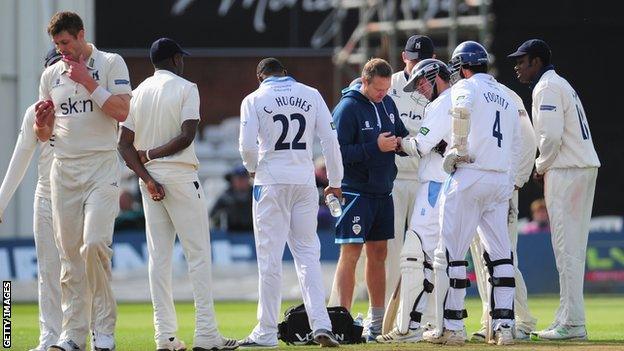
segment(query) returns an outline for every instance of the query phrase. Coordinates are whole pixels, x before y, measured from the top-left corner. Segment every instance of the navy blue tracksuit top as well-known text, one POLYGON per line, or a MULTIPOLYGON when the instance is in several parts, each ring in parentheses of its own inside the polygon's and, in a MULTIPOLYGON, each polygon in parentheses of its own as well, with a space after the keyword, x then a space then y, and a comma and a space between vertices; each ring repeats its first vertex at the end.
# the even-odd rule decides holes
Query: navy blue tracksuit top
POLYGON ((377 139, 382 132, 388 132, 398 137, 404 137, 408 135, 408 131, 402 122, 395 104, 391 97, 385 96, 381 103, 373 103, 359 91, 361 85, 359 84, 342 91, 343 96, 332 113, 338 136, 344 167, 344 176, 342 182, 342 190, 355 192, 365 196, 386 196, 391 193, 397 172, 394 152, 383 152, 378 148, 377 139))

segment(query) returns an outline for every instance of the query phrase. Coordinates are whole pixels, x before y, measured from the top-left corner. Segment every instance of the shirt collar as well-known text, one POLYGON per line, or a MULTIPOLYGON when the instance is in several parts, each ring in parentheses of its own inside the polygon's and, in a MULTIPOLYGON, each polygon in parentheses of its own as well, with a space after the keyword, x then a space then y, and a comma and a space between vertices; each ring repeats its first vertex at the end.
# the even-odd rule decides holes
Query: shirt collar
POLYGON ((293 78, 289 76, 270 76, 262 81, 261 85, 269 85, 275 83, 294 82, 295 82, 294 78, 293 78))
POLYGON ((550 70, 554 70, 554 66, 551 64, 548 65, 543 67, 542 68, 531 82, 530 85, 531 88, 534 88, 540 80, 543 75, 548 71, 550 70))
MULTIPOLYGON (((91 55, 87 59, 85 63, 88 69, 90 70, 94 70, 95 68, 96 59, 98 55, 98 51, 94 44, 90 43, 86 44, 91 47, 91 55)), ((62 73, 66 73, 68 71, 69 67, 68 63, 63 62, 64 69, 62 73)))
POLYGON ((157 69, 159 70, 155 70, 154 75, 163 75, 178 76, 175 73, 165 69, 157 69))

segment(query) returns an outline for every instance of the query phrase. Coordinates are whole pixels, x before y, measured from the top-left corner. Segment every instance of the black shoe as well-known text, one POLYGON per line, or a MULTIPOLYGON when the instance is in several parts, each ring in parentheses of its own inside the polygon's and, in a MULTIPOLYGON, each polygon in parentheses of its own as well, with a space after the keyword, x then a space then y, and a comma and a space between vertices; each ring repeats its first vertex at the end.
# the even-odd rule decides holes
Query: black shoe
POLYGON ((340 345, 333 332, 325 329, 318 329, 314 331, 314 341, 320 345, 322 347, 337 347, 340 345))

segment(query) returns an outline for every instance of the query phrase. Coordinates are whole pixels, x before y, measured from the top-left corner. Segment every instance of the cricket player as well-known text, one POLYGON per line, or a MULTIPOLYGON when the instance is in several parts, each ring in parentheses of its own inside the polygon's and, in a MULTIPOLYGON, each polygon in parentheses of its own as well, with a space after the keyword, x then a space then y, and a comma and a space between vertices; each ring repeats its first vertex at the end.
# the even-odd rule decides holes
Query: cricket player
POLYGON ((84 28, 81 18, 73 12, 59 12, 52 17, 47 30, 63 59, 45 70, 41 78, 39 95, 43 103, 37 105, 34 128, 39 140, 46 141, 54 134, 54 158, 51 169, 51 196, 57 245, 61 259, 61 282, 63 318, 62 331, 57 342, 48 350, 84 350, 91 321, 93 318, 94 350, 111 350, 115 349, 114 332, 116 317, 116 303, 110 286, 113 226, 119 205, 119 170, 116 143, 118 121, 124 121, 128 113, 131 90, 127 68, 121 56, 100 51, 92 44, 86 42, 84 28), (98 303, 97 314, 91 315, 93 303, 98 303))
MULTIPOLYGON (((53 138, 45 142, 39 142, 32 127, 35 122, 35 103, 26 110, 11 160, 0 189, 0 224, 3 213, 25 174, 37 147, 39 151, 37 166, 38 177, 34 201, 33 227, 37 258, 38 282, 39 324, 40 333, 38 346, 30 351, 44 351, 58 340, 60 334, 62 318, 60 277, 61 267, 59 255, 54 239, 52 212, 50 201, 50 170, 53 157, 53 138)), ((61 59, 61 55, 55 49, 51 49, 44 58, 44 67, 48 67, 61 59)))
POLYGON ((362 84, 357 84, 343 92, 343 97, 332 113, 336 124, 345 171, 343 182, 346 201, 343 213, 336 225, 336 243, 342 245, 336 272, 335 281, 340 296, 340 305, 347 308, 351 307, 355 282, 355 268, 363 247, 366 251, 366 279, 369 296, 369 307, 368 318, 370 323, 365 330, 366 340, 374 342, 376 336, 381 334, 385 300, 385 264, 387 245, 386 241, 394 237, 394 214, 392 196, 392 187, 396 175, 395 154, 399 152, 401 139, 409 134, 398 115, 397 107, 387 93, 391 83, 392 67, 383 59, 371 59, 365 65, 362 71, 362 84))
MULTIPOLYGON (((415 210, 412 215, 408 229, 405 234, 405 241, 400 256, 400 267, 401 279, 397 291, 399 300, 396 315, 396 326, 389 332, 376 338, 379 343, 406 343, 417 342, 423 339, 423 314, 428 304, 433 305, 428 296, 434 291, 433 266, 434 251, 439 241, 439 206, 438 195, 443 183, 447 176, 442 167, 443 156, 446 146, 450 142, 451 122, 448 112, 451 106, 450 82, 450 72, 444 63, 435 59, 425 59, 415 66, 409 81, 402 90, 406 92, 416 91, 431 102, 424 111, 424 120, 419 133, 415 137, 403 138, 402 149, 409 155, 421 156, 418 173, 419 183, 414 206, 415 210)), ((392 319, 392 311, 384 317, 392 319)), ((390 300, 389 309, 394 301, 390 300)), ((384 320, 384 324, 391 322, 384 320)))
POLYGON ((173 39, 161 38, 152 43, 150 56, 155 72, 134 90, 128 117, 123 123, 119 143, 119 149, 126 163, 140 178, 139 184, 145 216, 149 260, 148 269, 150 289, 154 311, 155 339, 157 350, 186 350, 185 343, 177 338, 177 322, 172 294, 172 257, 176 233, 181 242, 188 265, 196 311, 194 345, 193 350, 232 350, 238 347, 236 340, 223 338, 218 332, 215 317, 212 292, 211 265, 211 253, 207 212, 203 191, 197 173, 199 163, 194 150, 194 139, 200 119, 199 109, 200 103, 197 86, 181 77, 184 67, 183 56, 188 54, 173 39))
POLYGON ((557 74, 551 62, 551 50, 545 42, 539 39, 532 39, 525 42, 513 53, 508 56, 516 61, 515 69, 519 82, 530 83, 534 86, 532 96, 533 100, 532 113, 537 143, 540 154, 536 161, 536 177, 544 181, 544 195, 550 219, 552 244, 557 268, 559 273, 560 301, 553 323, 545 330, 535 333, 539 338, 551 340, 574 339, 587 339, 583 295, 583 285, 587 243, 597 174, 600 163, 592 141, 588 120, 580 98, 569 82, 557 74))
MULTIPOLYGON (((508 217, 508 232, 512 249, 514 263, 515 291, 514 305, 515 319, 514 338, 521 340, 528 339, 531 331, 535 330, 537 319, 530 314, 527 299, 527 291, 523 276, 518 267, 517 245, 518 233, 517 223, 518 217, 518 191, 530 178, 537 149, 534 131, 528 114, 521 99, 515 92, 504 85, 500 85, 516 103, 519 109, 519 123, 521 138, 521 155, 514 182, 514 189, 508 217)), ((482 341, 486 339, 489 302, 487 298, 487 278, 489 278, 483 257, 484 249, 479 236, 475 236, 474 240, 470 247, 474 265, 479 293, 482 301, 483 311, 481 319, 481 329, 472 335, 473 340, 482 341)))
POLYGON ((244 166, 254 178, 253 197, 254 230, 259 276, 259 300, 257 313, 258 323, 249 336, 239 342, 242 347, 276 347, 281 297, 282 258, 286 242, 292 252, 310 327, 313 332, 314 341, 325 347, 338 346, 326 308, 320 261, 320 243, 317 235, 318 193, 315 183, 312 147, 315 135, 319 136, 326 163, 329 184, 324 192, 325 196, 331 193, 342 199, 341 184, 343 169, 339 145, 331 115, 320 93, 315 89, 297 82, 288 75, 283 65, 276 58, 265 58, 259 62, 256 72, 260 85, 258 89, 244 98, 241 104, 241 117, 239 147, 244 166))
MULTIPOLYGON (((397 174, 393 187, 394 219, 395 235, 393 239, 388 240, 388 252, 386 262, 386 287, 385 300, 387 301, 393 293, 400 278, 400 253, 403 246, 405 231, 413 213, 417 190, 419 184, 418 175, 419 157, 395 157, 397 169, 397 174)), ((405 64, 404 70, 392 74, 391 85, 388 94, 396 104, 400 118, 411 136, 416 136, 422 123, 427 100, 416 91, 406 92, 402 90, 407 83, 413 68, 422 60, 429 59, 434 56, 434 48, 433 43, 429 37, 421 35, 413 35, 407 41, 401 58, 405 64)))
POLYGON ((493 77, 487 74, 488 54, 484 47, 477 42, 468 41, 460 44, 454 51, 450 63, 453 75, 463 78, 451 87, 452 106, 450 110, 452 121, 450 149, 445 156, 443 164, 445 170, 451 175, 444 184, 440 206, 441 216, 441 234, 442 244, 436 248, 435 260, 440 261, 445 255, 448 267, 449 285, 444 305, 444 329, 436 342, 451 345, 462 345, 465 341, 463 334, 464 324, 462 319, 468 317, 464 308, 465 290, 469 283, 466 274, 467 263, 465 257, 478 225, 482 230, 480 236, 485 248, 484 258, 492 277, 491 300, 491 314, 493 322, 494 342, 500 345, 513 344, 512 330, 514 318, 513 301, 515 281, 511 248, 507 231, 507 216, 513 189, 512 179, 516 173, 515 168, 520 152, 518 108, 513 100, 493 77))

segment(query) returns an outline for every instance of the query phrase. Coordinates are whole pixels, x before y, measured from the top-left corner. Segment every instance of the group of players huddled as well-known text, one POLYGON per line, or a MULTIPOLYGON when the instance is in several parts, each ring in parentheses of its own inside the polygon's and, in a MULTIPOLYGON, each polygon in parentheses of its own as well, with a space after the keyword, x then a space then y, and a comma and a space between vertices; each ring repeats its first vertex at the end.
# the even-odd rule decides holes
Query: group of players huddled
POLYGON ((244 165, 253 179, 253 218, 259 277, 258 323, 247 337, 238 341, 221 336, 217 328, 213 307, 208 221, 193 143, 200 116, 198 86, 182 78, 186 52, 172 39, 162 38, 153 43, 149 52, 155 73, 132 91, 126 66, 120 55, 99 51, 85 40, 82 19, 72 11, 55 13, 47 29, 56 47, 47 56, 39 90, 40 100, 27 110, 18 142, 0 192, 0 216, 22 178, 38 143, 40 150, 34 221, 39 273, 40 345, 30 351, 85 350, 89 334, 92 350, 115 350, 116 303, 110 286, 113 224, 118 211, 119 154, 138 177, 145 211, 149 261, 149 281, 154 310, 156 350, 186 350, 186 344, 177 338, 177 324, 173 297, 171 258, 175 236, 179 237, 187 259, 196 307, 194 351, 277 347, 283 251, 287 242, 292 253, 314 342, 326 347, 338 346, 326 308, 317 233, 318 194, 315 186, 312 146, 316 134, 320 139, 329 181, 323 196, 341 201, 335 239, 341 250, 329 304, 352 308, 357 263, 364 248, 366 281, 370 301, 364 336, 368 342, 395 343, 429 342, 457 346, 466 342, 464 298, 468 281, 466 253, 471 249, 483 304, 482 329, 472 337, 500 345, 514 344, 514 339, 587 339, 582 292, 586 242, 599 160, 594 149, 585 111, 573 87, 555 72, 547 44, 538 38, 525 42, 512 55, 519 81, 533 85, 532 123, 520 97, 488 74, 488 53, 481 44, 469 40, 456 47, 448 65, 435 58, 433 42, 426 36, 410 36, 402 55, 406 68, 396 74, 384 59, 368 60, 360 77, 342 91, 342 98, 331 113, 318 90, 296 81, 277 58, 264 58, 255 70, 260 87, 242 101, 239 146, 244 165), (560 305, 552 324, 543 331, 535 331, 536 321, 528 311, 526 288, 516 261, 518 189, 529 179, 535 162, 534 178, 543 181, 561 287, 560 305))

